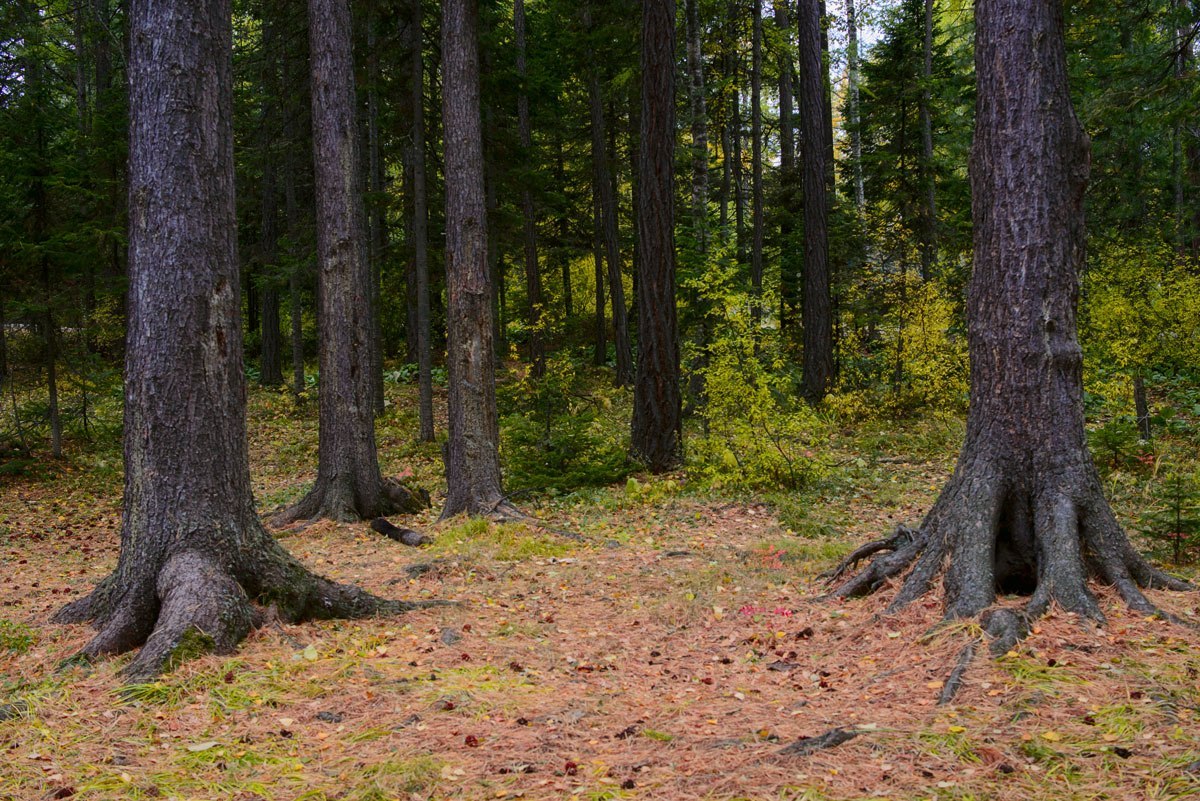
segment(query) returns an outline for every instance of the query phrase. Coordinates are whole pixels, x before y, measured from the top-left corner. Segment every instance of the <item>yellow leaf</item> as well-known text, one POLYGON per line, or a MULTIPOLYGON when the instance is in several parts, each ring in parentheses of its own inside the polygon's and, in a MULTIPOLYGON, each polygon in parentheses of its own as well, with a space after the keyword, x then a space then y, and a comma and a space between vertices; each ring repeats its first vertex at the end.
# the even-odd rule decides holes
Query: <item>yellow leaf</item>
POLYGON ((1040 736, 1044 739, 1051 742, 1058 742, 1062 740, 1062 736, 1057 731, 1050 731, 1042 732, 1040 736))
POLYGON ((948 727, 948 731, 952 733, 962 733, 966 731, 965 727, 956 725, 948 727))
POLYGON ((930 689, 940 689, 944 686, 944 682, 940 680, 931 681, 926 684, 926 687, 930 689))

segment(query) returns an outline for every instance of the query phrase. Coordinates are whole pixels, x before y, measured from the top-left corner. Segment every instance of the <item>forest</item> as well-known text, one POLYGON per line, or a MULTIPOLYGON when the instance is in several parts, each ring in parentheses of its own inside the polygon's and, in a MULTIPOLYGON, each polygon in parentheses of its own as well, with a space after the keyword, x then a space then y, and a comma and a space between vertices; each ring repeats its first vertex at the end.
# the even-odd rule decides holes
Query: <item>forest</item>
POLYGON ((0 801, 55 798, 304 801, 419 799, 1054 799, 1188 799, 1200 794, 1200 2, 1176 0, 8 0, 0 19, 0 801))

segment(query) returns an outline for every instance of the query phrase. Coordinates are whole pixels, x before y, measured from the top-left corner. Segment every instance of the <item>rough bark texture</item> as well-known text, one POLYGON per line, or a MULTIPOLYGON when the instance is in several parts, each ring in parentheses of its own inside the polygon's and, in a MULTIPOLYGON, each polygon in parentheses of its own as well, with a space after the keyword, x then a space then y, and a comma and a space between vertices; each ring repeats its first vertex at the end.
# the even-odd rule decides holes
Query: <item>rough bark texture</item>
MULTIPOLYGON (((627 312, 622 277, 622 259, 620 251, 616 189, 609 158, 605 115, 598 67, 594 62, 589 70, 588 85, 592 150, 593 182, 598 201, 613 323, 616 367, 615 380, 617 386, 627 386, 633 383, 634 378, 627 312)), ((591 30, 590 3, 584 7, 584 26, 591 30)))
MULTIPOLYGON (((971 390, 966 439, 954 474, 917 532, 902 532, 883 548, 888 551, 836 590, 840 597, 868 592, 916 562, 891 606, 897 609, 924 593, 938 573, 944 573, 946 614, 952 618, 980 614, 992 604, 998 592, 1028 594, 1028 616, 1043 614, 1051 603, 1100 621, 1103 615, 1087 585, 1089 575, 1114 586, 1133 609, 1146 614, 1156 611, 1138 587, 1187 588, 1185 584, 1154 569, 1133 549, 1109 508, 1086 443, 1082 397, 1082 358, 1076 334, 1076 310, 1085 241, 1083 203, 1089 165, 1089 143, 1074 114, 1068 93, 1062 16, 1058 0, 982 0, 976 4, 977 119, 971 169, 975 247, 968 301, 971 390)), ((1016 621, 997 616, 989 625, 998 641, 1021 636, 1016 621)))
POLYGON ((803 394, 810 402, 820 401, 828 391, 833 375, 833 328, 828 256, 828 196, 826 150, 820 143, 825 142, 825 89, 827 81, 823 64, 820 8, 815 2, 800 2, 798 12, 799 64, 799 93, 803 154, 804 220, 805 237, 803 315, 803 394))
POLYGON ((675 280, 674 206, 673 168, 675 125, 675 3, 671 0, 647 0, 643 1, 641 70, 642 76, 642 98, 637 217, 639 235, 638 272, 638 354, 632 430, 632 452, 656 473, 675 468, 682 461, 681 406, 675 280))
POLYGON ((794 326, 798 301, 799 268, 800 261, 793 252, 792 237, 794 219, 792 210, 796 202, 796 150, 793 108, 793 84, 794 72, 788 0, 775 0, 775 24, 783 41, 780 48, 779 61, 780 190, 780 203, 783 207, 780 217, 780 238, 783 249, 780 258, 780 330, 789 333, 794 326))
POLYGON ((263 272, 263 284, 261 293, 260 336, 260 382, 262 386, 273 387, 283 384, 282 365, 279 291, 277 283, 278 261, 278 201, 275 164, 272 139, 276 114, 275 104, 279 102, 276 83, 273 27, 268 20, 263 20, 263 80, 270 93, 263 103, 262 119, 263 129, 261 147, 263 162, 260 250, 263 272))
POLYGON ((922 139, 922 157, 920 176, 925 193, 925 203, 922 209, 922 227, 920 247, 921 255, 921 275, 924 280, 930 280, 937 257, 937 214, 935 172, 933 162, 933 148, 931 103, 933 28, 933 0, 925 0, 924 7, 923 59, 919 114, 922 139))
POLYGON ((764 219, 763 172, 762 156, 763 137, 761 85, 762 81, 762 0, 754 0, 752 11, 751 119, 752 225, 751 264, 752 314, 756 337, 758 335, 763 311, 761 298, 763 283, 765 224, 764 219))
MULTIPOLYGON (((545 349, 541 318, 543 305, 542 288, 537 239, 537 217, 532 190, 527 175, 522 193, 523 237, 527 301, 526 314, 529 358, 534 378, 543 377, 545 370, 545 349)), ((514 0, 514 31, 517 54, 517 73, 521 86, 518 95, 518 126, 520 145, 527 162, 532 163, 532 135, 528 95, 525 85, 527 79, 526 64, 526 32, 524 0, 514 0)))
POLYGON ((426 179, 426 162, 424 103, 424 74, 422 12, 422 0, 412 0, 413 19, 410 31, 412 126, 412 172, 414 268, 416 295, 416 319, 408 324, 415 328, 419 391, 419 435, 422 442, 433 442, 435 437, 433 413, 432 360, 428 250, 428 205, 426 179))
POLYGON ((445 130, 457 132, 445 140, 446 210, 446 248, 449 399, 449 439, 446 450, 447 499, 442 518, 462 513, 473 515, 505 515, 510 509, 502 493, 498 445, 499 439, 495 392, 491 282, 487 262, 487 231, 481 125, 477 0, 442 0, 443 122, 445 130))
POLYGON ((143 648, 122 672, 129 681, 145 680, 198 651, 229 652, 261 617, 254 604, 272 605, 286 621, 339 616, 357 617, 412 608, 410 604, 383 600, 312 574, 278 545, 257 519, 251 496, 245 425, 245 396, 235 235, 232 117, 231 17, 229 0, 131 1, 130 284, 125 400, 125 489, 121 549, 117 569, 89 595, 68 605, 56 615, 57 622, 94 622, 100 631, 82 653, 92 658, 143 648))
POLYGON ((865 191, 862 166, 862 138, 860 124, 860 89, 858 27, 856 13, 855 0, 846 0, 847 44, 847 83, 848 97, 847 104, 850 134, 850 152, 855 208, 861 212, 865 205, 865 191))
POLYGON ((315 182, 317 201, 318 289, 320 353, 318 474, 312 490, 300 501, 274 518, 277 524, 321 517, 344 521, 372 518, 400 511, 415 511, 428 504, 422 496, 393 481, 383 481, 379 470, 374 431, 375 394, 371 272, 368 264, 358 158, 349 0, 309 0, 309 18, 315 182))
POLYGON ((366 126, 367 154, 366 173, 367 185, 373 197, 369 213, 366 217, 369 254, 367 269, 369 274, 371 315, 371 372, 373 407, 376 415, 382 415, 386 407, 383 368, 384 349, 381 322, 381 287, 382 263, 388 244, 388 230, 383 198, 384 184, 384 158, 381 151, 379 117, 379 97, 380 69, 376 30, 378 11, 374 2, 368 2, 366 13, 367 43, 367 85, 366 126))

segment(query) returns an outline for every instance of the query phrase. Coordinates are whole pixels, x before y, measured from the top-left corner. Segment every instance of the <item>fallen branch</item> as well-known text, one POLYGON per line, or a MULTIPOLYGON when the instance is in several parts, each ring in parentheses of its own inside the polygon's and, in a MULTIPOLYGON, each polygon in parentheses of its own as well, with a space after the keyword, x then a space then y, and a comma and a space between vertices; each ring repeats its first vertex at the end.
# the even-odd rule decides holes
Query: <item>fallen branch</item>
POLYGON ((835 747, 845 743, 862 734, 863 730, 838 727, 818 736, 803 738, 781 749, 777 753, 782 756, 806 756, 821 750, 835 747))

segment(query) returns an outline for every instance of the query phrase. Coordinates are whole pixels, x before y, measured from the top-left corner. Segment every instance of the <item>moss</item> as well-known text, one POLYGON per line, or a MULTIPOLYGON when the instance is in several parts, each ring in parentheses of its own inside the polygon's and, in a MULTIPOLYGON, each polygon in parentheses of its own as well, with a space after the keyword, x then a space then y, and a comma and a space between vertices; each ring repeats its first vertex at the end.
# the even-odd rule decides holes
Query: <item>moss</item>
POLYGON ((164 670, 169 673, 185 662, 212 653, 217 646, 213 637, 193 626, 187 629, 173 648, 167 658, 164 670))

